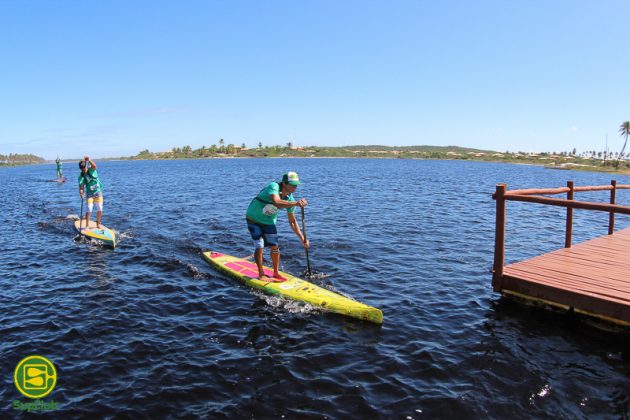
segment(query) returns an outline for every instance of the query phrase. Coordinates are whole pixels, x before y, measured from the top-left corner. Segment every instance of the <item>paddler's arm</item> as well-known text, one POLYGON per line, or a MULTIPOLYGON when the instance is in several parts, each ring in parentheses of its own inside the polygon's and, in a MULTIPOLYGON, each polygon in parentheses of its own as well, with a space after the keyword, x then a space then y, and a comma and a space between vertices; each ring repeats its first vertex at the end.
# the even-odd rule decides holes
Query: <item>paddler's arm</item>
POLYGON ((280 208, 289 208, 298 206, 301 207, 305 207, 308 203, 306 199, 301 199, 297 201, 290 201, 281 199, 279 195, 275 194, 271 194, 270 198, 275 207, 280 208))
POLYGON ((88 162, 90 164, 90 168, 96 170, 97 168, 97 166, 95 162, 88 157, 90 156, 85 156, 84 158, 86 162, 88 162))
POLYGON ((308 249, 310 248, 310 242, 306 239, 305 238, 300 228, 294 213, 287 213, 289 223, 292 229, 296 235, 302 243, 305 248, 308 249))

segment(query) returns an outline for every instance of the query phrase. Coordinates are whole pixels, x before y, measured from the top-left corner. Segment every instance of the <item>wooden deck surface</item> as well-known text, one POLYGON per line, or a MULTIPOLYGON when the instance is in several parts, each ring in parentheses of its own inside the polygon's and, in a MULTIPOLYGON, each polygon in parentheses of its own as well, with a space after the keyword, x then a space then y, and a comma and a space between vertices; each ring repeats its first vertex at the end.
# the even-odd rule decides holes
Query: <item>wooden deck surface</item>
POLYGON ((500 284, 501 291, 510 291, 584 312, 630 325, 630 227, 612 234, 596 238, 574 246, 549 253, 527 260, 505 266, 500 284))

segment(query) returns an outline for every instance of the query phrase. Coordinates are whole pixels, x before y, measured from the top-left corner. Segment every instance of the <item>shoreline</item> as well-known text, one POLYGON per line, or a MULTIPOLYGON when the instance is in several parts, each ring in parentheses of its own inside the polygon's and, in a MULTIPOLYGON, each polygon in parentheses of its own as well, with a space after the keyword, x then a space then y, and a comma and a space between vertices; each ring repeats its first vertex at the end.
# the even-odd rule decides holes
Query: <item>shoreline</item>
MULTIPOLYGON (((102 158, 96 160, 105 161, 164 161, 177 160, 181 161, 188 160, 229 159, 391 159, 414 160, 439 161, 463 161, 474 162, 501 163, 528 166, 535 166, 553 170, 563 170, 617 174, 626 176, 630 176, 630 168, 624 168, 616 170, 611 167, 600 167, 583 164, 568 164, 550 165, 549 163, 533 162, 518 162, 502 160, 484 159, 431 158, 388 156, 210 156, 206 157, 170 158, 147 159, 137 158, 102 158)), ((32 163, 13 165, 0 165, 0 169, 5 168, 12 168, 25 166, 44 165, 54 164, 54 160, 40 163, 32 163)), ((75 160, 69 159, 68 162, 72 162, 75 160)))

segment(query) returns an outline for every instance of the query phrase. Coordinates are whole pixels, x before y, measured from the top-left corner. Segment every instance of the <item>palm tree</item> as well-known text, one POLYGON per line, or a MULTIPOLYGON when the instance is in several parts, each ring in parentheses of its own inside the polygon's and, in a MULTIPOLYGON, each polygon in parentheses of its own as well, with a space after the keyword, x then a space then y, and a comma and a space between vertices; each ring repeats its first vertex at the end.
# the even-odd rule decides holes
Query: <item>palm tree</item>
POLYGON ((625 141, 620 153, 617 159, 615 166, 615 168, 618 168, 620 159, 621 159, 624 153, 630 133, 630 121, 624 121, 620 126, 619 132, 621 137, 625 136, 625 141))

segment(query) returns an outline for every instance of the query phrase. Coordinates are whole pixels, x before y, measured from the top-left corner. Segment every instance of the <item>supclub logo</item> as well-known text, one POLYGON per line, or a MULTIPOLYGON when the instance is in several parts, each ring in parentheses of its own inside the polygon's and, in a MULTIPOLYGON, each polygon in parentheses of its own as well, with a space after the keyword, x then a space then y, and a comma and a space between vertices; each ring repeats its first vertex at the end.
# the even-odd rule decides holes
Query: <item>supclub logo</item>
POLYGON ((36 399, 43 398, 52 392, 56 385, 57 379, 57 373, 54 365, 50 360, 42 356, 32 355, 21 360, 16 367, 14 373, 14 382, 17 389, 21 394, 29 398, 36 399))

